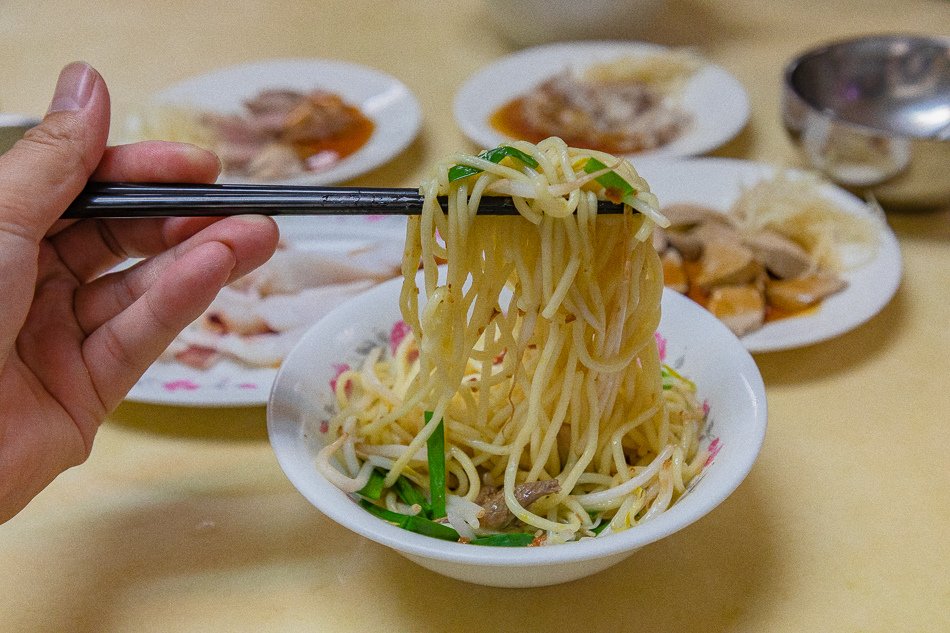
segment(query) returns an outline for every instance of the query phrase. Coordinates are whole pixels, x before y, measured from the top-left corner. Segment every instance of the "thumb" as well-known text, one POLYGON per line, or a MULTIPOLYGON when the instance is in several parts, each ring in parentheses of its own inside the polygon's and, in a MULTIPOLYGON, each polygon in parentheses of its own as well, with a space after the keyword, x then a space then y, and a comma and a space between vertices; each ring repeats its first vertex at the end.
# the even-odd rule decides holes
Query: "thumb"
POLYGON ((79 194, 102 157, 109 131, 109 95, 104 81, 96 70, 83 62, 73 62, 61 71, 47 115, 41 123, 27 132, 21 140, 0 158, 0 232, 13 232, 38 242, 71 201, 79 194))

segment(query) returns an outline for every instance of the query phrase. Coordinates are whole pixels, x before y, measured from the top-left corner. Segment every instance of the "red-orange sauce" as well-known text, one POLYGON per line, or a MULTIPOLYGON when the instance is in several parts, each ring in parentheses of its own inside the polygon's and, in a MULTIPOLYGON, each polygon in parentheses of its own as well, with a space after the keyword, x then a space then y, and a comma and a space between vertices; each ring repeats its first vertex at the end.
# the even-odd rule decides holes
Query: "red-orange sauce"
POLYGON ((343 106, 352 119, 352 123, 335 135, 325 138, 302 141, 293 143, 294 149, 302 160, 323 151, 333 151, 343 158, 357 151, 370 139, 375 127, 373 121, 366 117, 359 108, 348 104, 343 106))

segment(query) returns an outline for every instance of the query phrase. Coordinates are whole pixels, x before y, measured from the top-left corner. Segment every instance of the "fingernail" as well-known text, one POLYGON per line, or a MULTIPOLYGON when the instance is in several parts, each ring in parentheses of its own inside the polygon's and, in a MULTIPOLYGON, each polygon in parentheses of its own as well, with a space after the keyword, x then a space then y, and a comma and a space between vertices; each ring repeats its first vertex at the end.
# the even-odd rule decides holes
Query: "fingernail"
POLYGON ((64 67, 59 76, 52 100, 47 113, 81 110, 89 102, 98 73, 90 66, 83 62, 74 62, 64 67))

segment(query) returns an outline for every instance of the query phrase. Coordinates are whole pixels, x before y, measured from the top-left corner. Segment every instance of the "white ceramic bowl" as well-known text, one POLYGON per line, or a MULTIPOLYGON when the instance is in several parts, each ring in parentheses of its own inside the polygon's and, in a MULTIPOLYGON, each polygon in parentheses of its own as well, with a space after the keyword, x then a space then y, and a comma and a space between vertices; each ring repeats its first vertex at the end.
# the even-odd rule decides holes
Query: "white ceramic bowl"
POLYGON ((372 344, 386 343, 393 324, 400 319, 397 303, 401 279, 385 283, 343 304, 312 327, 282 365, 273 388, 267 410, 269 436, 279 462, 289 479, 315 507, 342 526, 391 548, 420 565, 447 576, 479 584, 509 587, 543 586, 572 580, 598 572, 626 558, 639 548, 674 533, 710 512, 738 486, 750 469, 761 447, 766 427, 766 403, 762 379, 751 356, 725 326, 690 300, 666 290, 663 297, 663 314, 659 332, 666 340, 666 361, 697 383, 700 397, 708 403, 710 412, 703 443, 713 445, 714 456, 694 485, 671 509, 649 522, 617 534, 555 546, 527 548, 501 548, 460 544, 411 533, 372 516, 317 472, 314 466, 314 455, 325 443, 319 426, 333 408, 329 384, 341 362, 355 365, 372 344))

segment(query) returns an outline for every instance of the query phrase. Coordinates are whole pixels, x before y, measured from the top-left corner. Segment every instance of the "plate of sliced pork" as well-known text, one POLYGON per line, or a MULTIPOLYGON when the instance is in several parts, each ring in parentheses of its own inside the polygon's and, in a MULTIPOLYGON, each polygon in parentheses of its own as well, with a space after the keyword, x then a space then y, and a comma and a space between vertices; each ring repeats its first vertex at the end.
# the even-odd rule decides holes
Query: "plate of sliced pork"
POLYGON ((339 304, 400 273, 406 218, 366 216, 358 219, 363 225, 355 228, 352 218, 327 218, 316 226, 305 217, 278 217, 282 239, 276 254, 263 266, 224 289, 200 318, 187 327, 142 377, 126 398, 131 401, 180 406, 253 406, 265 404, 280 363, 311 325, 339 304))
POLYGON ((809 172, 779 169, 764 164, 728 159, 702 158, 675 160, 655 160, 638 165, 639 172, 649 183, 671 225, 654 231, 654 244, 662 260, 665 285, 694 299, 725 323, 751 352, 767 352, 813 344, 843 334, 871 319, 889 302, 900 284, 902 266, 898 243, 881 210, 809 172))
POLYGON ((183 81, 156 94, 149 103, 129 116, 123 132, 126 140, 154 139, 189 142, 213 150, 222 161, 221 182, 259 182, 322 185, 337 184, 382 165, 403 151, 417 135, 421 122, 421 110, 415 97, 401 81, 378 70, 344 61, 315 59, 274 59, 220 69, 183 81))

